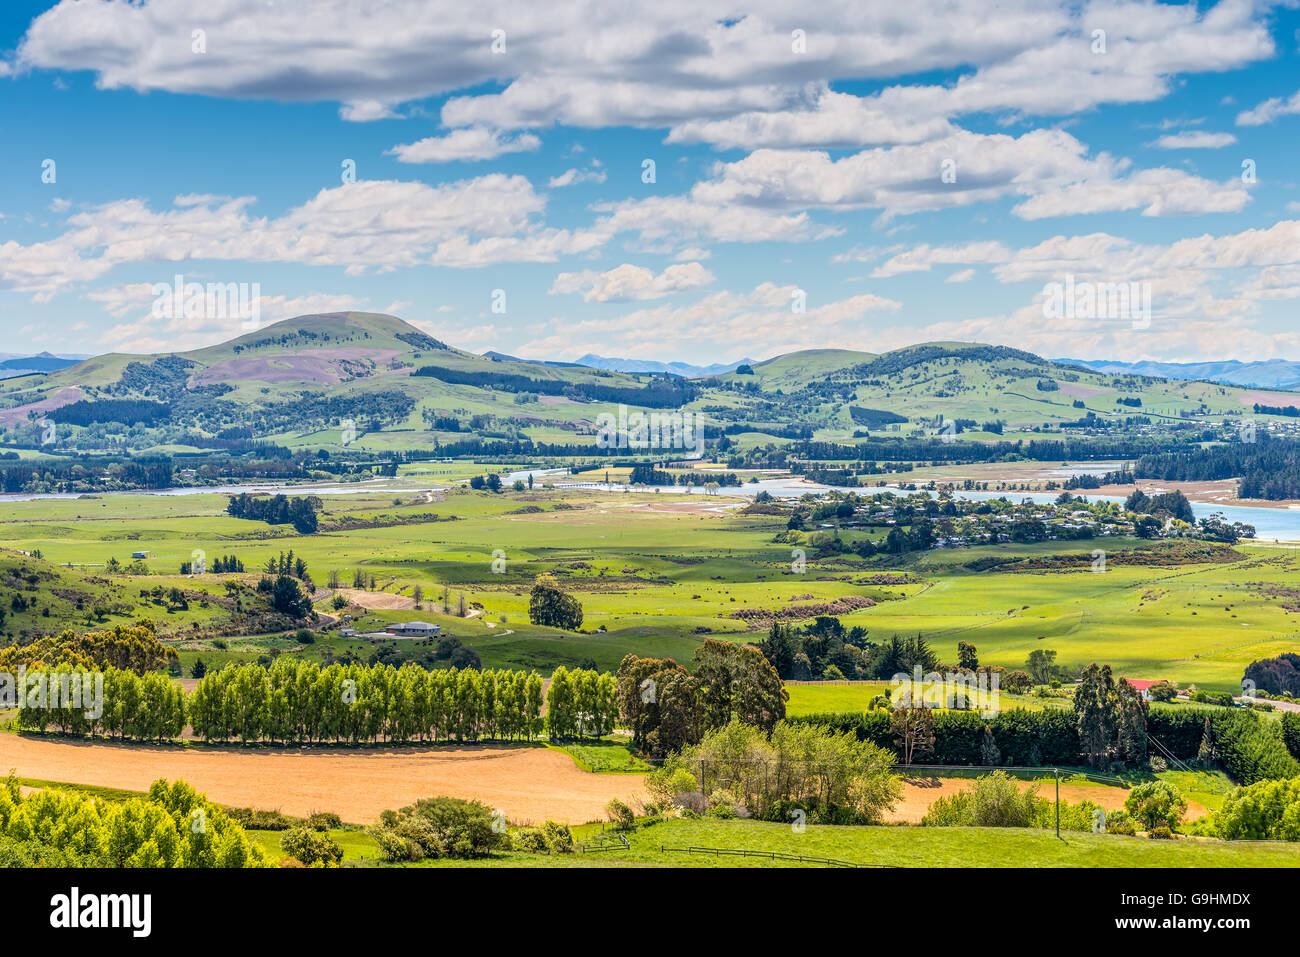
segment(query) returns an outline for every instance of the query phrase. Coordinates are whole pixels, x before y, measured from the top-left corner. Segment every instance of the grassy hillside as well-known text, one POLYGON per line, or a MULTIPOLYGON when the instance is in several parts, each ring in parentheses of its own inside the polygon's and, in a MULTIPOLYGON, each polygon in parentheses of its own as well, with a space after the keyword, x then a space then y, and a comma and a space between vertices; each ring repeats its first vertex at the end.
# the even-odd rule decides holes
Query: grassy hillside
MULTIPOLYGON (((131 400, 168 405, 161 422, 128 430, 131 411, 114 412, 107 403, 87 412, 95 428, 74 424, 60 428, 60 443, 90 450, 122 446, 159 451, 193 449, 206 438, 231 436, 297 448, 342 451, 349 420, 357 431, 351 447, 378 452, 425 448, 468 440, 525 440, 575 446, 592 445, 596 418, 621 404, 648 412, 656 403, 638 400, 638 391, 665 379, 568 365, 475 355, 441 342, 394 316, 352 312, 299 317, 271 325, 208 348, 163 356, 106 355, 56 372, 0 382, 0 443, 36 448, 33 421, 74 403, 131 400)), ((863 430, 900 437, 934 437, 945 420, 963 420, 961 441, 994 439, 983 423, 998 422, 1009 438, 1090 415, 1111 425, 1140 414, 1150 423, 1222 422, 1249 414, 1260 395, 1231 386, 1100 372, 1057 364, 1015 349, 949 342, 917 345, 881 354, 843 350, 808 350, 753 364, 751 374, 734 373, 699 379, 658 407, 699 411, 717 427, 748 426, 735 440, 742 448, 790 438, 791 429, 808 429, 816 439, 844 440, 863 430)))

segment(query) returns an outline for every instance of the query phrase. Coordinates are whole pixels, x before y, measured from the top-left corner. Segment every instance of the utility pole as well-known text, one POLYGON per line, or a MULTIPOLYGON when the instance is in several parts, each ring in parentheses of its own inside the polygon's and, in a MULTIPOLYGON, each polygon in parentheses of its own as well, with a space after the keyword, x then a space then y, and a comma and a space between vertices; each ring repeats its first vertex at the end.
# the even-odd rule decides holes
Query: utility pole
POLYGON ((1054 768, 1056 793, 1055 820, 1056 837, 1060 840, 1060 824, 1059 820, 1060 804, 1060 768, 1054 768))

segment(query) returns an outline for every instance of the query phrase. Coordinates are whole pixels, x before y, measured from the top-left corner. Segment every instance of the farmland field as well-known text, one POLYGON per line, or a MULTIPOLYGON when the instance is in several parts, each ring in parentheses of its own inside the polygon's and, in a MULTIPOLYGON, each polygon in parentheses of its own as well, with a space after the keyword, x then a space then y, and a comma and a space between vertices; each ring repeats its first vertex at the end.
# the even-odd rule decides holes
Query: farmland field
MULTIPOLYGON (((804 833, 793 833, 788 825, 748 821, 669 820, 629 835, 630 849, 550 856, 513 852, 470 861, 427 861, 415 866, 450 867, 728 867, 815 867, 823 864, 763 856, 769 852, 809 858, 827 858, 867 867, 925 868, 930 867, 1170 867, 1175 868, 1300 867, 1300 846, 1274 843, 1229 843, 1186 840, 1153 843, 1142 838, 1065 831, 1059 839, 1050 831, 1039 829, 975 828, 844 827, 809 825, 804 833), (724 852, 753 851, 752 857, 724 852)), ((378 850, 363 832, 335 831, 330 834, 343 845, 346 864, 375 863, 378 850)), ((272 856, 279 851, 280 831, 252 832, 272 856)), ((578 830, 574 836, 580 839, 599 830, 578 830)))
MULTIPOLYGON (((1105 660, 1121 675, 1221 690, 1235 689, 1246 663, 1294 648, 1300 629, 1300 606, 1290 597, 1300 575, 1295 551, 1239 543, 1229 561, 1167 565, 1111 563, 1102 574, 1034 566, 1064 556, 1087 556, 1093 545, 1065 542, 943 550, 865 561, 850 554, 810 560, 804 573, 791 573, 790 546, 778 540, 784 523, 768 515, 743 514, 742 502, 722 497, 570 489, 476 492, 460 487, 417 486, 402 478, 381 489, 323 497, 322 531, 309 535, 225 515, 226 495, 126 495, 4 503, 0 514, 0 564, 13 564, 16 552, 39 552, 64 595, 81 595, 80 609, 57 597, 42 619, 35 610, 11 615, 2 628, 11 635, 63 621, 82 627, 152 617, 178 649, 186 672, 197 657, 216 665, 280 653, 317 660, 348 653, 365 656, 376 646, 326 630, 312 645, 300 645, 289 635, 248 634, 222 605, 228 580, 252 583, 264 562, 288 550, 304 561, 318 589, 335 573, 346 587, 358 572, 374 578, 376 593, 356 620, 357 631, 379 631, 391 622, 418 619, 438 624, 478 652, 485 666, 548 669, 588 661, 609 671, 629 652, 688 661, 704 635, 749 642, 765 634, 771 609, 865 598, 868 606, 837 614, 846 627, 861 626, 870 641, 922 634, 942 660, 955 660, 959 640, 977 645, 982 663, 1017 669, 1034 649, 1049 648, 1070 668, 1105 660), (559 630, 528 623, 528 588, 538 573, 551 573, 583 602, 582 630, 559 630), (249 574, 181 576, 178 570, 196 554, 239 557, 249 574), (194 598, 183 611, 137 597, 140 589, 181 588, 194 598), (149 575, 105 574, 109 560, 125 563, 142 551, 149 575), (1024 570, 970 570, 991 554, 1003 561, 1023 557, 1024 570), (895 583, 871 584, 880 571, 909 576, 895 583), (90 605, 103 605, 103 617, 88 616, 90 605), (424 595, 419 609, 411 599, 417 586, 424 595), (458 615, 462 595, 469 615, 458 615)), ((838 691, 793 691, 794 709, 835 710, 838 691)), ((1107 540, 1111 555, 1142 546, 1140 541, 1107 540)), ((395 642, 395 654, 409 658, 421 644, 395 642)), ((321 590, 316 610, 329 615, 329 590, 321 590)))

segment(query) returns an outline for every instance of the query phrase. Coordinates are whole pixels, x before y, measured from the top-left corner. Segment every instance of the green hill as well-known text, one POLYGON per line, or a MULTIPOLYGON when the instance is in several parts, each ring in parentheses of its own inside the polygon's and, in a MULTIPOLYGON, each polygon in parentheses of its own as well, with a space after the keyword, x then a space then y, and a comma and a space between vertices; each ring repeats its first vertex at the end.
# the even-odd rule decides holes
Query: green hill
POLYGON ((0 444, 37 450, 37 420, 47 417, 59 426, 63 444, 87 451, 216 449, 240 442, 267 442, 292 448, 340 450, 355 433, 355 447, 376 452, 483 442, 533 442, 571 449, 594 446, 597 417, 620 408, 697 411, 714 426, 751 444, 800 438, 847 440, 865 432, 917 438, 938 435, 948 420, 960 421, 962 440, 993 439, 989 430, 1011 436, 1092 417, 1101 426, 1142 418, 1149 425, 1202 421, 1213 425, 1249 414, 1260 397, 1234 386, 1102 372, 1058 363, 1015 349, 957 342, 924 343, 880 354, 845 350, 811 350, 783 355, 723 375, 689 380, 671 376, 621 373, 567 364, 522 360, 500 354, 476 355, 439 341, 399 318, 382 314, 350 312, 297 317, 197 351, 148 356, 109 354, 43 375, 0 381, 0 444))

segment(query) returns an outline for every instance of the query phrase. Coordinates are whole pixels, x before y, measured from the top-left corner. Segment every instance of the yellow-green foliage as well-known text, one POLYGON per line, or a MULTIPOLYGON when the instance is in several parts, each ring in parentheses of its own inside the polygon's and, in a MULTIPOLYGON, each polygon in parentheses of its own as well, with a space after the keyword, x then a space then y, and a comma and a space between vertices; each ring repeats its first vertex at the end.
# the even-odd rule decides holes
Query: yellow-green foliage
POLYGON ((79 635, 69 630, 56 637, 47 635, 28 644, 0 649, 0 670, 14 672, 21 665, 29 667, 66 663, 88 667, 113 667, 132 671, 138 675, 161 668, 170 661, 177 661, 178 653, 158 640, 153 622, 144 618, 131 626, 116 625, 110 629, 87 632, 79 635))
POLYGON ((118 801, 98 800, 78 793, 41 790, 24 797, 12 777, 0 792, 0 836, 25 845, 52 848, 85 866, 169 868, 186 867, 211 867, 234 868, 264 866, 262 850, 251 844, 243 829, 229 819, 222 810, 181 780, 169 785, 164 779, 154 782, 147 797, 118 801))
POLYGON ((1236 790, 1226 800, 1216 819, 1220 835, 1229 840, 1262 839, 1300 841, 1300 777, 1287 780, 1262 781, 1236 790))

